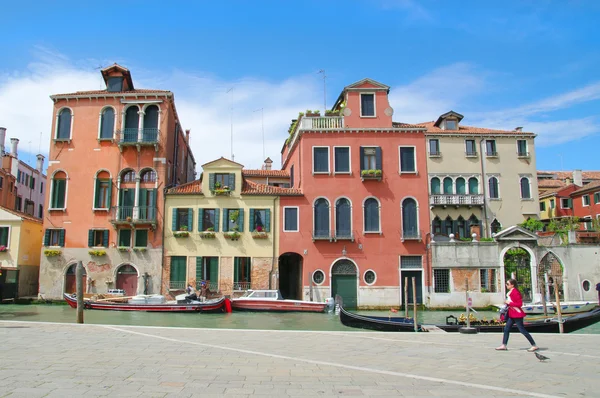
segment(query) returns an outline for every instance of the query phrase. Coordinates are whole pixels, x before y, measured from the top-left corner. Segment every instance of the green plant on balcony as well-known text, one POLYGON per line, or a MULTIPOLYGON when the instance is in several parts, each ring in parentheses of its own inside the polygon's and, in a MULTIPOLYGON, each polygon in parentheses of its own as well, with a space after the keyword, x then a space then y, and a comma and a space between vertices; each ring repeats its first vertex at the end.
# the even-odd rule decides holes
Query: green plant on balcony
POLYGON ((146 247, 134 247, 133 250, 137 252, 145 252, 147 250, 146 247))
POLYGON ((233 231, 229 232, 225 232, 224 235, 225 239, 230 239, 228 240, 236 241, 240 238, 241 234, 237 231, 233 231))
POLYGON ((320 117, 320 110, 306 110, 306 116, 309 117, 320 117))
POLYGON ((215 239, 216 237, 216 235, 213 227, 209 227, 211 228, 208 228, 204 231, 200 233, 200 237, 204 239, 215 239))
POLYGON ((183 225, 179 227, 179 230, 174 232, 174 236, 177 237, 188 237, 189 235, 189 233, 187 225, 183 225))
POLYGON ((325 112, 325 116, 329 116, 333 117, 334 116, 338 116, 340 115, 340 111, 338 110, 334 111, 332 110, 326 110, 325 112))
POLYGON ((268 233, 265 231, 259 226, 253 231, 252 232, 252 237, 255 239, 268 239, 268 233))
POLYGON ((472 238, 471 238, 462 237, 458 239, 462 242, 472 242, 472 238))
POLYGON ((106 255, 106 251, 102 249, 92 249, 87 252, 92 256, 102 256, 106 255))
POLYGON ((44 251, 44 255, 46 255, 48 257, 52 257, 61 255, 61 250, 55 249, 45 249, 44 251))
POLYGON ((215 182, 212 190, 211 190, 214 195, 226 195, 230 193, 230 187, 226 185, 223 185, 219 182, 215 182))
POLYGON ((118 246, 117 250, 118 249, 121 252, 128 252, 132 249, 130 247, 126 246, 118 246))
POLYGON ((481 237, 480 242, 494 242, 494 238, 482 238, 481 237))

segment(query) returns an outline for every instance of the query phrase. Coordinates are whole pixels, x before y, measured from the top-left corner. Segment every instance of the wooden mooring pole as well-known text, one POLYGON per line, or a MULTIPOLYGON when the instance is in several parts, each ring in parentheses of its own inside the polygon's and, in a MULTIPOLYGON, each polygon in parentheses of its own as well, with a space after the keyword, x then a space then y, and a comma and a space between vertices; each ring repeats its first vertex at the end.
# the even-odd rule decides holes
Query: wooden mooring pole
POLYGON ((413 300, 413 317, 414 331, 416 332, 418 331, 417 316, 417 301, 416 282, 416 278, 412 277, 413 300))
POLYGON ((408 318, 408 277, 405 277, 404 280, 404 302, 405 314, 405 318, 408 318))
MULTIPOLYGON (((560 302, 559 294, 559 290, 558 288, 559 284, 555 282, 554 289, 555 293, 556 305, 556 309, 559 327, 559 333, 564 333, 564 327, 562 319, 562 312, 560 302)), ((554 280, 557 281, 556 277, 554 280)))
POLYGON ((84 308, 84 294, 83 279, 84 269, 82 261, 78 261, 76 268, 76 285, 77 307, 77 323, 84 324, 84 316, 83 312, 84 308))

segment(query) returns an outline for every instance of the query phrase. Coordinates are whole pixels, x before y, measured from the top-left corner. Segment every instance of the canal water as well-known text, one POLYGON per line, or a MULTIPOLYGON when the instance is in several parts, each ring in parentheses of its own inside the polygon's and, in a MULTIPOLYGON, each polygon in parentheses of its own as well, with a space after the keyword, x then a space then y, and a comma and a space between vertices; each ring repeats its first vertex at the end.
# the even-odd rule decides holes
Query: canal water
MULTIPOLYGON (((103 311, 84 311, 84 323, 95 324, 204 328, 245 329, 278 330, 350 331, 358 331, 362 329, 348 328, 341 324, 339 317, 333 314, 303 313, 264 313, 236 312, 229 314, 191 314, 103 311)), ((29 305, 5 304, 0 306, 0 320, 72 323, 76 323, 76 310, 66 305, 34 304, 29 305)), ((446 316, 451 315, 459 316, 461 311, 419 311, 418 316, 418 323, 435 324, 445 323, 446 316)), ((403 316, 403 310, 396 314, 384 311, 357 311, 361 314, 379 316, 403 316)), ((600 334, 600 322, 575 333, 594 334, 600 334)), ((480 319, 484 318, 491 319, 499 317, 496 311, 480 311, 475 315, 480 319)))

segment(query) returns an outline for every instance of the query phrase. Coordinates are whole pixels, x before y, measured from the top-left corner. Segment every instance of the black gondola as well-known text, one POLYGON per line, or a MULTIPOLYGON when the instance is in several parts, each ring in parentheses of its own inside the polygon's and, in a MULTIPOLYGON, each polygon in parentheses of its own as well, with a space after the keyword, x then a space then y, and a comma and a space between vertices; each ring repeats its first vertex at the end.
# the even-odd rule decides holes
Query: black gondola
MULTIPOLYGON (((351 327, 381 331, 408 332, 414 332, 414 324, 412 318, 396 317, 369 316, 356 314, 347 311, 340 305, 340 319, 343 325, 351 327)), ((594 324, 600 321, 600 308, 597 308, 592 311, 563 317, 563 328, 565 333, 573 332, 594 324)), ((559 333, 559 326, 555 318, 545 318, 531 321, 525 320, 524 324, 527 330, 531 333, 559 333)), ((479 333, 502 332, 505 324, 482 325, 472 322, 471 326, 477 329, 479 333)), ((458 332, 460 328, 467 325, 446 321, 451 324, 439 325, 431 325, 447 332, 458 332)), ((417 330, 421 332, 427 331, 428 325, 417 324, 417 330)), ((518 331, 515 325, 513 330, 518 331)))

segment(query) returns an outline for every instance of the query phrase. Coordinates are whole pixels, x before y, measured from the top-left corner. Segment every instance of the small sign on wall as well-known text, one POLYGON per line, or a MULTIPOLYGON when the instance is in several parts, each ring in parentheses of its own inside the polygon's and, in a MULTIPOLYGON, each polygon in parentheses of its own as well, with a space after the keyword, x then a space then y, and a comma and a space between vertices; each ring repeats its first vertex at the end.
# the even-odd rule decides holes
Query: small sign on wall
POLYGON ((23 261, 27 261, 29 258, 29 256, 27 255, 23 255, 22 258, 23 261))

